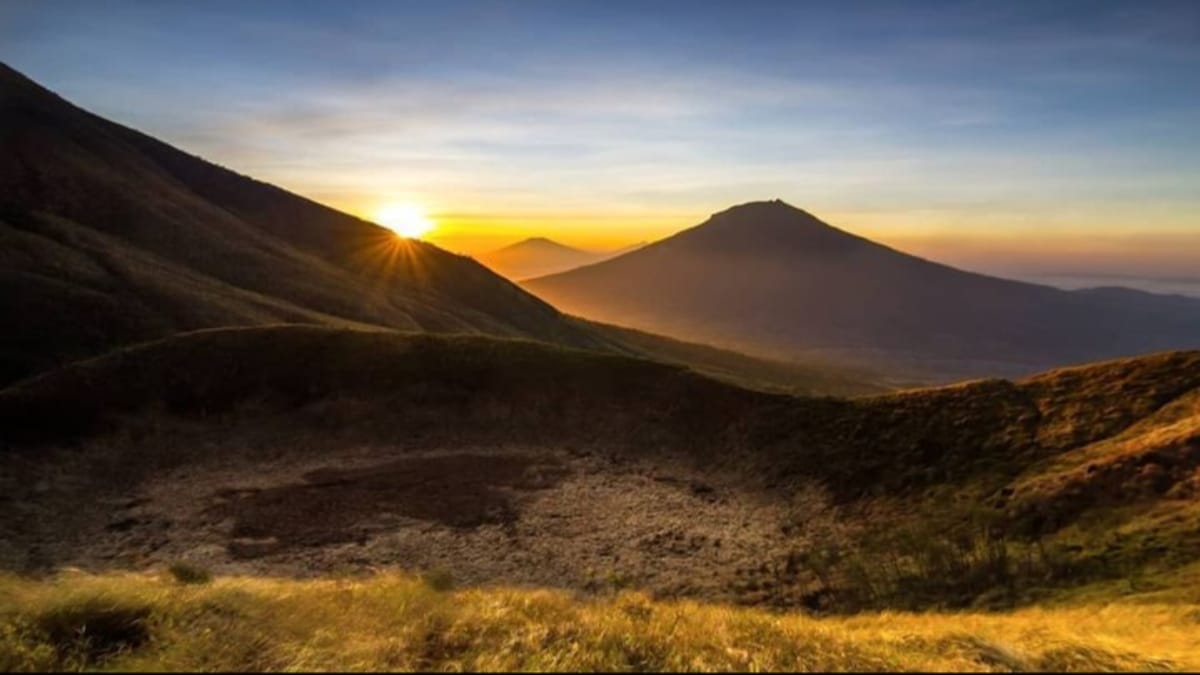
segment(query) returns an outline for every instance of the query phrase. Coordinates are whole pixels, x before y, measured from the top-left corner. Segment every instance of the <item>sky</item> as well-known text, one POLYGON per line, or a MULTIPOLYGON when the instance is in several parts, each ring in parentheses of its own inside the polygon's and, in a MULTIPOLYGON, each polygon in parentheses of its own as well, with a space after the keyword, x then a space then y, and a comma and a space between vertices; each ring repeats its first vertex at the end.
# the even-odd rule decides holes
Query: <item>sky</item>
POLYGON ((438 224, 427 238, 452 250, 475 254, 533 235, 593 249, 613 249, 666 236, 737 203, 779 197, 840 227, 911 252, 973 269, 1024 274, 1200 276, 1200 3, 1192 0, 987 2, 761 2, 524 0, 508 2, 240 2, 3 0, 0 4, 0 59, 79 105, 229 167, 369 219, 388 205, 417 204, 438 224))

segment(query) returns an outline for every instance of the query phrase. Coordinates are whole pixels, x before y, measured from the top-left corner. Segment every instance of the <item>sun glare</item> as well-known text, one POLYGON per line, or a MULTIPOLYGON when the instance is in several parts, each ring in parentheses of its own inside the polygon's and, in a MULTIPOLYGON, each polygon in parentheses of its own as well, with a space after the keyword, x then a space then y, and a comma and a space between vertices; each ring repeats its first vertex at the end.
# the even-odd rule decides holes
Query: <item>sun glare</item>
POLYGON ((431 231, 435 226, 434 222, 427 216, 421 208, 413 204, 389 204, 379 209, 375 215, 375 221, 403 237, 413 239, 419 238, 431 231))

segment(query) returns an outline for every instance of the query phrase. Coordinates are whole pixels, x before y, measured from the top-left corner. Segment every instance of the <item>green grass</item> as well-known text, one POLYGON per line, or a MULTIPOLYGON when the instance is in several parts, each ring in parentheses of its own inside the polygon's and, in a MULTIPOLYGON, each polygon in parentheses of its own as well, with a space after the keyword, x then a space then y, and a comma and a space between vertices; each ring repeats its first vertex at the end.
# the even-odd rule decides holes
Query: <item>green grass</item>
POLYGON ((584 598, 549 590, 486 588, 440 591, 416 577, 388 574, 367 578, 300 581, 254 578, 221 578, 205 586, 180 585, 160 576, 64 574, 44 581, 0 577, 0 669, 11 671, 62 669, 79 670, 500 670, 583 671, 676 670, 870 670, 1054 670, 1059 671, 1200 669, 1200 646, 1195 641, 1200 609, 1194 604, 1091 604, 1001 613, 871 613, 842 618, 824 618, 699 603, 656 601, 634 592, 584 598))

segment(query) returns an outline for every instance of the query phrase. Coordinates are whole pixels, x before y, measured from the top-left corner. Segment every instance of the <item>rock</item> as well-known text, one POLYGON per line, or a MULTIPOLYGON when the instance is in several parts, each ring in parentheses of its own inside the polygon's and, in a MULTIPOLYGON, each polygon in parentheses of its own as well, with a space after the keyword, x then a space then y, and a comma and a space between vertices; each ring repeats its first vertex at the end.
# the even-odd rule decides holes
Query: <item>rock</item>
POLYGON ((233 557, 242 559, 262 557, 278 551, 281 547, 280 541, 274 537, 257 539, 251 538, 239 538, 231 540, 227 546, 227 550, 233 557))

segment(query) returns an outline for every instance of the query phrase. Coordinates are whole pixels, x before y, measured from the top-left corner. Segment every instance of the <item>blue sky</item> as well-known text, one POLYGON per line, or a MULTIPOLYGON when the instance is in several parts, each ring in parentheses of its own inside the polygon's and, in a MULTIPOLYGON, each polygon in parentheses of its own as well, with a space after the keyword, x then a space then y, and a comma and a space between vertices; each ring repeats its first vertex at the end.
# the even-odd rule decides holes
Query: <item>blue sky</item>
POLYGON ((84 107, 163 138, 212 160, 367 217, 386 203, 423 204, 441 224, 433 240, 469 252, 535 234, 593 247, 611 247, 670 234, 736 202, 780 197, 848 229, 924 254, 975 267, 1128 272, 1151 269, 1186 274, 1200 258, 1200 2, 533 2, 68 2, 6 0, 0 7, 0 59, 84 107))

